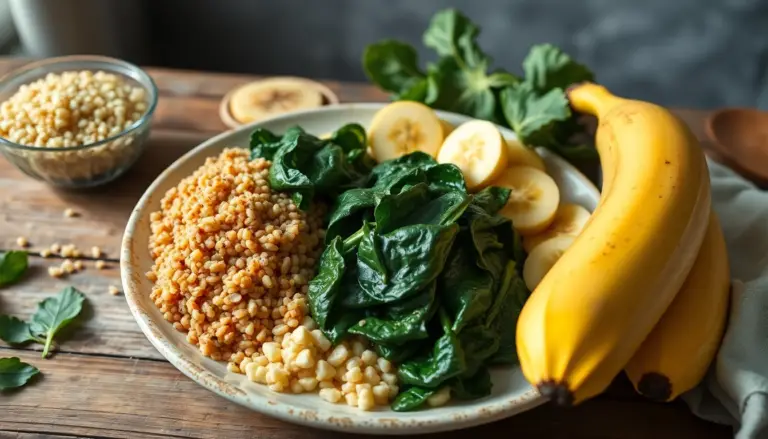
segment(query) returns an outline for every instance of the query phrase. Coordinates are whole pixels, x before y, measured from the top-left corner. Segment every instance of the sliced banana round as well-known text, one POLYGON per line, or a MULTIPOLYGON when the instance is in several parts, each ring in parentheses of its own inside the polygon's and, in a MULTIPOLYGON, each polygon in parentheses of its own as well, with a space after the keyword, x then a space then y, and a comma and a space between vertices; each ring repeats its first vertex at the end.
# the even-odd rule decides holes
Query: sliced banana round
POLYGON ((299 78, 275 78, 257 81, 247 84, 234 91, 229 102, 230 113, 234 119, 241 123, 247 123, 265 118, 272 115, 303 109, 320 107, 323 103, 323 96, 320 90, 310 81, 303 80, 299 78))
POLYGON ((559 236, 543 242, 532 251, 526 258, 523 269, 523 280, 530 291, 533 291, 545 276, 576 239, 571 236, 559 236))
POLYGON ((515 166, 505 170, 500 178, 493 182, 493 185, 508 188, 511 192, 506 205, 501 209, 500 214, 512 220, 513 226, 521 235, 532 235, 543 231, 553 222, 560 200, 559 189, 553 179, 546 173, 538 169, 528 166, 515 166))
POLYGON ((502 137, 496 126, 491 122, 479 120, 473 120, 460 125, 446 138, 441 147, 436 160, 440 163, 451 163, 459 167, 463 173, 468 190, 477 190, 487 185, 501 174, 507 166, 507 151, 502 137))
POLYGON ((588 221, 591 215, 589 211, 578 204, 567 203, 559 206, 552 223, 548 228, 541 233, 534 235, 523 237, 523 248, 529 253, 540 244, 552 238, 559 236, 569 236, 574 237, 578 236, 588 221))
POLYGON ((534 149, 526 146, 517 140, 515 139, 505 139, 508 158, 508 166, 530 166, 545 172, 545 165, 543 160, 534 149))
POLYGON ((369 133, 369 143, 377 160, 384 161, 397 158, 415 151, 421 151, 435 157, 444 139, 443 130, 440 121, 432 109, 423 104, 409 101, 401 101, 389 104, 377 112, 372 121, 369 133))

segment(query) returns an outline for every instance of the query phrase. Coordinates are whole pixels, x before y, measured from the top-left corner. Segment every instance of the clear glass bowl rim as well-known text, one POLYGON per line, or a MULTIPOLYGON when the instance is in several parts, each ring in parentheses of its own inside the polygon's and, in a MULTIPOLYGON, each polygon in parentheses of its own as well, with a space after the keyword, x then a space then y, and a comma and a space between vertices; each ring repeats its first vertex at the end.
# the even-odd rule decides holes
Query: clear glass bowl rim
POLYGON ((88 69, 88 64, 95 63, 118 66, 132 73, 135 77, 116 70, 112 70, 106 67, 100 69, 124 76, 128 76, 140 83, 150 93, 150 101, 149 106, 142 117, 128 128, 115 135, 100 141, 84 145, 51 148, 25 145, 18 144, 0 136, 0 145, 23 150, 51 153, 84 150, 104 145, 114 141, 138 129, 148 122, 155 110, 158 102, 158 89, 154 81, 149 74, 139 67, 129 62, 114 58, 96 55, 73 55, 69 56, 54 57, 28 63, 0 77, 0 89, 9 81, 31 73, 36 70, 40 70, 40 75, 30 78, 30 82, 43 77, 48 73, 46 69, 60 64, 73 63, 73 69, 88 69), (79 68, 76 63, 84 63, 79 68))

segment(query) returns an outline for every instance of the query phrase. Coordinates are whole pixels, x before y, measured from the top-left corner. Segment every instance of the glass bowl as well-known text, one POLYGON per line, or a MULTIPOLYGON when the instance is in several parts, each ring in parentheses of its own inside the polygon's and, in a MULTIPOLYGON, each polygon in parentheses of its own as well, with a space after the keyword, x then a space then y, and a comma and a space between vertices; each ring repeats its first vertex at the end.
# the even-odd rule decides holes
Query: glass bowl
POLYGON ((118 75, 127 85, 143 87, 147 100, 147 109, 137 121, 119 133, 100 141, 83 145, 67 147, 43 147, 22 145, 0 136, 0 149, 5 157, 25 174, 55 186, 73 188, 81 188, 97 186, 115 179, 131 167, 141 154, 147 143, 150 129, 150 122, 157 104, 158 92, 155 83, 144 70, 128 62, 107 57, 80 55, 51 58, 28 64, 0 78, 0 103, 6 101, 18 91, 21 86, 45 77, 49 73, 88 70, 94 72, 101 71, 118 75))

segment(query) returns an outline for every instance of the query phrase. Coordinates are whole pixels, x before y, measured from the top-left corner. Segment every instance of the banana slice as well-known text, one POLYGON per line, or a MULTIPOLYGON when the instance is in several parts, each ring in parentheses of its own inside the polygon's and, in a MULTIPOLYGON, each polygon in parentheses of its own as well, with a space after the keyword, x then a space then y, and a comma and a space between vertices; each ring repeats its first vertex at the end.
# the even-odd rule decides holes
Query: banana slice
POLYGON ((534 149, 526 146, 517 140, 513 139, 506 139, 507 152, 508 158, 508 166, 530 166, 545 172, 545 165, 543 160, 534 149))
POLYGON ((241 123, 247 123, 265 118, 272 115, 303 109, 319 107, 323 105, 323 96, 319 89, 311 82, 295 78, 274 78, 253 82, 245 85, 236 90, 232 95, 229 104, 231 116, 241 123))
POLYGON ((530 291, 533 291, 549 271, 572 244, 576 238, 564 235, 549 239, 538 246, 529 254, 525 261, 523 269, 523 280, 530 291))
POLYGON ((512 189, 506 206, 501 210, 500 214, 512 220, 514 228, 522 235, 532 235, 543 231, 553 222, 560 200, 559 190, 554 180, 545 172, 529 166, 516 166, 507 169, 499 179, 493 182, 493 185, 512 189))
POLYGON ((447 137, 455 128, 455 126, 448 122, 444 120, 440 119, 440 121, 443 131, 444 137, 447 137))
POLYGON ((390 104, 378 111, 372 120, 369 132, 369 141, 375 157, 380 161, 394 159, 418 150, 435 157, 444 139, 443 130, 440 121, 432 109, 420 103, 408 101, 403 101, 390 104))
POLYGON ((475 120, 461 124, 445 139, 437 157, 438 163, 452 163, 460 168, 464 176, 468 190, 474 190, 482 188, 499 176, 507 165, 507 151, 500 133, 496 126, 491 122, 479 120, 475 120))
POLYGON ((530 236, 523 237, 523 248, 529 253, 541 243, 557 236, 569 236, 576 237, 581 231, 590 218, 590 212, 580 205, 567 203, 559 206, 552 224, 545 230, 542 233, 530 236))

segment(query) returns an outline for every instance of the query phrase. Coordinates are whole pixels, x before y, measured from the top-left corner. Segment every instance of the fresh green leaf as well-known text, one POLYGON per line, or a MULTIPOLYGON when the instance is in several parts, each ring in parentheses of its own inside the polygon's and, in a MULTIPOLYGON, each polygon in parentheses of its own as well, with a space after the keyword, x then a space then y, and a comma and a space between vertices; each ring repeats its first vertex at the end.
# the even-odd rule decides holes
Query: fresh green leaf
POLYGON ((34 334, 45 338, 45 340, 42 357, 46 358, 56 333, 71 322, 81 312, 83 303, 85 298, 83 294, 73 287, 66 287, 62 292, 55 296, 47 298, 40 303, 36 312, 31 319, 31 329, 34 334))
POLYGON ((482 398, 491 394, 492 384, 490 373, 486 367, 481 367, 473 376, 467 377, 461 377, 451 380, 451 396, 458 399, 467 400, 482 398))
POLYGON ((17 357, 11 357, 9 358, 0 358, 0 390, 16 388, 24 386, 31 378, 39 373, 39 370, 33 366, 23 362, 17 357))
POLYGON ((425 92, 425 76, 418 66, 418 55, 415 49, 408 44, 393 40, 385 40, 366 47, 363 56, 363 64, 364 70, 369 79, 381 88, 395 95, 400 99, 421 101, 425 92))
POLYGON ((535 90, 546 92, 555 89, 565 90, 570 85, 581 82, 594 80, 594 74, 583 65, 578 63, 560 49, 550 44, 539 44, 532 47, 523 62, 526 82, 530 83, 535 90))
POLYGON ((424 45, 433 49, 441 56, 453 58, 463 68, 471 68, 482 65, 484 70, 489 60, 476 43, 476 39, 479 34, 479 28, 466 17, 455 9, 449 9, 438 12, 434 15, 423 37, 424 45))
POLYGON ((524 83, 517 86, 504 89, 501 94, 502 108, 507 122, 522 143, 527 145, 542 146, 552 145, 557 140, 552 138, 554 124, 568 120, 571 116, 570 105, 562 89, 554 89, 542 94, 534 90, 530 84, 524 83))
POLYGON ((491 87, 496 88, 501 88, 514 86, 521 82, 521 79, 515 75, 505 71, 501 70, 497 70, 487 77, 491 87))
POLYGON ((0 287, 17 282, 25 272, 28 266, 27 253, 24 251, 9 251, 4 253, 0 253, 0 287))
POLYGON ((418 387, 411 387, 406 390, 398 394, 391 406, 393 411, 400 412, 413 411, 423 406, 427 399, 437 391, 436 389, 426 389, 418 387))
POLYGON ((339 293, 340 288, 346 265, 343 253, 343 240, 339 237, 335 237, 325 249, 321 256, 319 261, 317 275, 309 282, 308 291, 309 306, 313 318, 320 328, 324 330, 328 328, 327 324, 327 320, 339 293))
POLYGON ((490 80, 485 71, 485 64, 469 69, 462 68, 454 58, 441 58, 438 62, 428 67, 427 91, 425 103, 433 108, 460 113, 477 118, 496 122, 496 113, 497 101, 492 89, 490 80))
POLYGON ((452 324, 446 313, 441 310, 440 317, 443 334, 435 343, 432 351, 428 356, 407 361, 400 365, 398 371, 400 382, 404 384, 434 389, 438 387, 448 379, 463 374, 466 369, 464 353, 460 341, 451 328, 452 324))
POLYGON ((10 344, 22 344, 31 341, 36 341, 42 343, 46 342, 33 335, 28 324, 25 322, 15 317, 6 315, 0 315, 0 339, 10 344))

